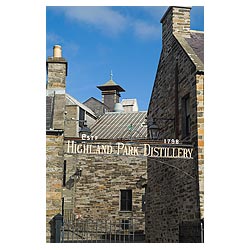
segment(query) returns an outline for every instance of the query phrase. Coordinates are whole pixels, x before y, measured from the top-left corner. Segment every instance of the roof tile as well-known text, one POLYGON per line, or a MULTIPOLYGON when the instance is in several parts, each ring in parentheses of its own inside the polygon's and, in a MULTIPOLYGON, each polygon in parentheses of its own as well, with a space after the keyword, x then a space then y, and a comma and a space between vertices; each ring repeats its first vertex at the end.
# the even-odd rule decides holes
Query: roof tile
POLYGON ((190 33, 190 38, 185 38, 191 48, 193 49, 195 53, 203 63, 204 65, 204 32, 200 32, 192 31, 190 33))

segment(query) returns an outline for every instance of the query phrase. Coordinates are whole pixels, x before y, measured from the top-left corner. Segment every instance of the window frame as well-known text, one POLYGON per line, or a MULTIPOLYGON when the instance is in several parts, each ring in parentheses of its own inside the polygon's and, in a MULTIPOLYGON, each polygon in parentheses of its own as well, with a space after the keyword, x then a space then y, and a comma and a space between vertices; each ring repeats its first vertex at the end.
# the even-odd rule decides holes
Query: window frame
POLYGON ((133 198, 132 189, 121 189, 120 192, 120 211, 123 212, 130 212, 132 211, 133 203, 133 198), (125 198, 124 196, 125 193, 125 198))

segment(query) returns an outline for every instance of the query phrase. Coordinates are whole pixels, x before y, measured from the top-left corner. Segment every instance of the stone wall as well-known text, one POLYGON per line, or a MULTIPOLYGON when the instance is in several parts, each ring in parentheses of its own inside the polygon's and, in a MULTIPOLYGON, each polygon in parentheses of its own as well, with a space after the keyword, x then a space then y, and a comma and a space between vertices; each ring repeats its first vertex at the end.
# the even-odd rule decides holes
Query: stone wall
POLYGON ((67 112, 65 116, 65 136, 68 137, 78 137, 79 135, 79 106, 75 105, 66 105, 65 108, 66 112, 67 112))
POLYGON ((164 51, 170 50, 171 48, 171 43, 172 35, 175 34, 181 34, 181 36, 188 37, 190 36, 190 7, 179 7, 173 6, 175 7, 169 7, 169 8, 161 20, 162 26, 164 27, 162 30, 162 47, 164 51))
POLYGON ((197 74, 196 77, 196 83, 197 103, 197 137, 198 143, 197 154, 198 154, 197 158, 198 164, 199 182, 200 198, 200 208, 201 218, 204 218, 204 75, 202 74, 197 74))
POLYGON ((53 218, 57 215, 62 213, 62 181, 63 175, 64 155, 63 147, 64 137, 63 133, 64 129, 65 101, 66 103, 65 92, 65 88, 67 72, 67 62, 64 58, 60 57, 49 57, 47 61, 47 74, 48 79, 47 86, 47 95, 53 96, 54 103, 51 117, 52 119, 52 127, 48 126, 51 130, 46 130, 46 242, 55 242, 55 233, 54 222, 53 218))
POLYGON ((196 171, 195 162, 194 160, 173 159, 160 160, 154 159, 148 159, 148 180, 146 194, 146 242, 179 242, 179 225, 184 221, 188 221, 199 220, 199 212, 196 171))
POLYGON ((179 139, 181 143, 194 147, 194 160, 169 159, 159 162, 152 159, 148 160, 148 183, 146 195, 146 238, 147 242, 179 242, 179 226, 184 222, 188 222, 199 221, 203 213, 204 201, 203 196, 204 192, 203 185, 204 171, 203 173, 204 155, 203 150, 204 140, 204 118, 203 114, 204 110, 203 95, 203 73, 197 74, 197 70, 195 65, 179 41, 176 36, 188 37, 190 21, 185 22, 185 16, 189 17, 190 8, 184 8, 172 7, 167 13, 162 20, 163 28, 163 47, 152 93, 148 113, 148 121, 154 121, 160 129, 160 139, 169 138, 179 139), (189 94, 190 104, 190 134, 186 135, 183 132, 183 98, 189 94), (178 19, 179 25, 174 26, 178 19), (176 119, 168 121, 164 119, 176 119))
POLYGON ((48 134, 46 137, 46 242, 54 242, 54 237, 53 233, 52 226, 53 217, 59 213, 62 213, 62 182, 63 160, 63 136, 56 134, 48 134))
POLYGON ((71 189, 66 188, 64 191, 65 207, 69 209, 74 206, 74 212, 78 217, 95 219, 102 221, 115 218, 130 217, 135 217, 137 222, 137 229, 140 229, 144 231, 144 220, 145 216, 142 210, 142 195, 145 193, 144 188, 137 188, 136 184, 140 177, 146 175, 146 158, 130 156, 100 155, 68 154, 65 154, 65 159, 67 163, 67 181, 75 172, 77 167, 82 169, 82 175, 79 181, 76 181, 71 189), (132 189, 132 197, 133 203, 131 212, 124 212, 120 211, 120 190, 124 189, 132 189))
POLYGON ((154 120, 160 129, 160 134, 162 139, 165 138, 177 137, 183 141, 187 142, 196 139, 197 135, 196 112, 196 72, 195 67, 189 58, 178 43, 174 37, 172 39, 171 53, 166 56, 162 50, 162 52, 152 93, 148 113, 148 120, 150 121, 154 120), (190 136, 184 137, 182 135, 182 113, 181 109, 182 103, 182 98, 188 94, 190 95, 191 117, 191 132, 190 136), (172 121, 167 121, 164 119, 170 119, 175 119, 175 123, 172 121))
POLYGON ((54 106, 53 123, 53 129, 59 130, 63 130, 64 128, 64 121, 65 103, 65 94, 56 94, 54 98, 54 106))
POLYGON ((97 117, 98 117, 102 116, 105 112, 109 111, 108 107, 99 101, 94 98, 89 98, 86 102, 82 103, 91 109, 92 110, 93 110, 97 117))
POLYGON ((66 84, 67 68, 67 61, 63 58, 59 58, 49 57, 47 61, 47 70, 48 82, 47 87, 48 89, 53 88, 55 89, 60 88, 65 89, 66 84))
POLYGON ((102 91, 102 99, 104 104, 108 107, 110 111, 114 111, 114 105, 117 103, 119 103, 119 99, 120 95, 117 91, 118 90, 110 90, 106 91, 102 91))

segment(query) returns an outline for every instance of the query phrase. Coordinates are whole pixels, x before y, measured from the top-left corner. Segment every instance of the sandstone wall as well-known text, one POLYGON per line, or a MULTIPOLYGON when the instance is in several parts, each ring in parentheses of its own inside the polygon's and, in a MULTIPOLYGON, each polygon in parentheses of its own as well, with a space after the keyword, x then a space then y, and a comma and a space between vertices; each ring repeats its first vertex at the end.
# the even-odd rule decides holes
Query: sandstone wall
MULTIPOLYGON (((173 15, 163 20, 163 47, 152 93, 148 113, 148 121, 154 121, 160 129, 160 139, 169 138, 179 139, 181 143, 188 144, 194 148, 194 160, 179 160, 175 159, 164 160, 165 164, 152 160, 148 160, 148 183, 146 195, 146 238, 147 242, 179 242, 179 227, 182 222, 194 222, 203 217, 204 205, 204 190, 203 186, 204 172, 204 91, 204 77, 202 73, 197 74, 196 67, 185 50, 177 39, 171 32, 182 34, 183 32, 178 33, 175 29, 167 25, 167 22, 172 22, 174 18, 173 15), (182 99, 189 94, 190 102, 190 134, 186 135, 183 132, 183 106, 182 99), (168 118, 175 119, 175 121, 167 121, 168 118)), ((180 9, 176 18, 182 18, 180 9)), ((188 32, 184 32, 183 37, 188 36, 188 32)), ((187 13, 182 14, 184 20, 187 13)), ((189 25, 184 23, 183 28, 189 25)))
POLYGON ((145 192, 144 188, 137 188, 136 185, 141 176, 145 176, 146 172, 146 158, 130 156, 98 155, 69 154, 65 154, 65 159, 67 163, 67 181, 74 174, 77 167, 82 169, 82 175, 79 181, 74 183, 74 185, 69 191, 68 187, 64 189, 65 207, 69 209, 72 207, 75 214, 83 218, 91 218, 103 221, 114 218, 132 217, 136 217, 137 227, 144 231, 144 213, 142 210, 142 196, 145 192), (120 210, 120 190, 125 189, 132 189, 132 211, 127 211, 125 212, 120 210))
POLYGON ((46 242, 54 242, 54 237, 53 232, 51 229, 53 217, 59 213, 62 213, 62 183, 63 161, 63 135, 56 135, 51 134, 46 136, 46 242))

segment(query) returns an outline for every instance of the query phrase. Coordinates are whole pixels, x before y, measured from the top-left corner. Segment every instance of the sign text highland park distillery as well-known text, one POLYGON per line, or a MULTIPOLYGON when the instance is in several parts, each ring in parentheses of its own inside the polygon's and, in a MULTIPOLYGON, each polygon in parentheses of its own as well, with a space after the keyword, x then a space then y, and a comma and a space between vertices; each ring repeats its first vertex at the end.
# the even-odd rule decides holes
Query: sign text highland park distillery
POLYGON ((113 144, 107 144, 89 143, 85 141, 80 143, 73 141, 68 140, 66 146, 66 153, 70 154, 74 154, 109 155, 132 156, 156 157, 159 158, 174 158, 189 159, 193 159, 192 152, 193 154, 193 148, 185 147, 181 145, 171 145, 171 146, 167 144, 163 146, 159 146, 151 145, 147 143, 138 145, 133 145, 125 143, 118 142, 113 144))

